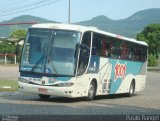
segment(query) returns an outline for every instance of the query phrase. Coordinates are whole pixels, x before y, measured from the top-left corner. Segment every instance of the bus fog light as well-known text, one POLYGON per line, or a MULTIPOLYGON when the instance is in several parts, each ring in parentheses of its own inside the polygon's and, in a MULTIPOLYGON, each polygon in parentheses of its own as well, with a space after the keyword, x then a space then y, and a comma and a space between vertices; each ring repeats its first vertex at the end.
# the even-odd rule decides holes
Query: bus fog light
POLYGON ((73 91, 65 91, 64 94, 69 94, 73 93, 73 91))
POLYGON ((69 91, 69 95, 70 94, 74 91, 69 91))

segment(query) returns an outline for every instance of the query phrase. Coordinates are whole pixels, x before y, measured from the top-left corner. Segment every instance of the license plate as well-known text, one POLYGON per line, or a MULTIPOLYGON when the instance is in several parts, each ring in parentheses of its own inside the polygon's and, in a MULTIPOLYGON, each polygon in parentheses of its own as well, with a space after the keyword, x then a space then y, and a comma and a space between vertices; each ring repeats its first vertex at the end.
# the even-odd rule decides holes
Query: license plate
POLYGON ((48 90, 43 88, 39 88, 39 92, 43 93, 47 93, 48 91, 48 90))

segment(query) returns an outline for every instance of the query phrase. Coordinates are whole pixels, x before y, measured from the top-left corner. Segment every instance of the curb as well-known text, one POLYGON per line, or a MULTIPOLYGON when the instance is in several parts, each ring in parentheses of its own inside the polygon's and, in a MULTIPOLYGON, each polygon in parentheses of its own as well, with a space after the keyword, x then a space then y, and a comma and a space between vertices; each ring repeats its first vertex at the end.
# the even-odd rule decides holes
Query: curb
POLYGON ((0 96, 13 96, 22 95, 22 93, 18 91, 16 92, 0 92, 0 96))
POLYGON ((0 86, 0 89, 11 89, 11 86, 0 86))
POLYGON ((147 70, 150 71, 156 71, 160 72, 160 68, 152 67, 148 67, 147 70))

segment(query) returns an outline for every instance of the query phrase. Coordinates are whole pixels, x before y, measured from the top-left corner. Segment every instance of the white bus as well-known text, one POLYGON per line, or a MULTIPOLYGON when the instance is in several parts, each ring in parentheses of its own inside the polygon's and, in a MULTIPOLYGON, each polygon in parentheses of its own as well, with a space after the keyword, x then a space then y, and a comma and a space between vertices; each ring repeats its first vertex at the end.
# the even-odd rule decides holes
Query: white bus
POLYGON ((105 95, 122 93, 126 93, 131 97, 135 91, 142 91, 145 87, 147 68, 147 44, 144 42, 110 33, 99 30, 93 27, 85 27, 76 25, 60 24, 37 24, 29 28, 24 44, 22 53, 20 66, 19 71, 20 71, 19 84, 19 90, 23 92, 34 93, 39 94, 40 97, 45 99, 50 97, 50 95, 68 97, 72 98, 79 97, 86 97, 87 100, 93 100, 95 96, 100 95, 105 95))

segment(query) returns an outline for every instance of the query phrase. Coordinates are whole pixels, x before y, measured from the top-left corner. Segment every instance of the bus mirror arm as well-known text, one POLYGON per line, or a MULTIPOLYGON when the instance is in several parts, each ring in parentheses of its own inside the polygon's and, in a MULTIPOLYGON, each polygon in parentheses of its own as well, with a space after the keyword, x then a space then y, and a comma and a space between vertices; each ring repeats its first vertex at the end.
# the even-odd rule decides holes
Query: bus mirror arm
POLYGON ((80 49, 84 49, 85 47, 85 45, 83 44, 78 44, 78 45, 80 49))
POLYGON ((78 55, 78 51, 80 51, 80 53, 84 53, 84 45, 83 45, 79 43, 77 43, 76 46, 76 48, 74 56, 76 58, 77 53, 78 55))
POLYGON ((86 48, 84 44, 78 44, 78 47, 79 49, 84 51, 85 49, 86 51, 86 48))

